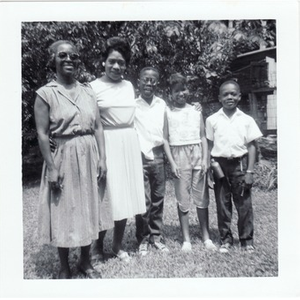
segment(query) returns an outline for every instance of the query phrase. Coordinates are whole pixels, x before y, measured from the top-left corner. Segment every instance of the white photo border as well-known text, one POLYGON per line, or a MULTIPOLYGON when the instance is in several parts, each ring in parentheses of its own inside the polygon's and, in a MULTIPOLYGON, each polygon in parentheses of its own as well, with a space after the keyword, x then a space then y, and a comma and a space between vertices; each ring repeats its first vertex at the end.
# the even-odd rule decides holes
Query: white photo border
POLYGON ((239 1, 166 2, 22 2, 17 3, 0 2, 0 34, 1 39, 0 58, 0 93, 1 105, 0 120, 2 129, 0 159, 0 297, 32 298, 71 297, 91 298, 130 297, 142 298, 193 297, 200 298, 221 297, 300 297, 300 288, 298 282, 300 275, 300 232, 299 228, 300 162, 297 156, 299 149, 300 110, 299 83, 299 1, 239 1), (84 280, 71 280, 67 281, 53 280, 23 280, 22 184, 21 171, 22 162, 21 143, 21 23, 37 21, 106 21, 129 20, 178 20, 276 19, 277 25, 278 137, 278 178, 279 182, 278 197, 279 276, 271 278, 208 278, 186 279, 119 279, 94 281, 84 280))

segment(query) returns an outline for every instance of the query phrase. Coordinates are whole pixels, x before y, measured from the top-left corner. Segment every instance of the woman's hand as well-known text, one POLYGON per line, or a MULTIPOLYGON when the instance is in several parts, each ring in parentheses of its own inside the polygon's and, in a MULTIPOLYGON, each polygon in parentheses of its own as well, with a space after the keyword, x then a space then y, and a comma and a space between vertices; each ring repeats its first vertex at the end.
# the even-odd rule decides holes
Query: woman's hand
POLYGON ((107 170, 106 161, 104 159, 100 159, 98 162, 98 168, 97 172, 98 176, 97 175, 98 179, 98 182, 101 181, 101 180, 106 178, 107 170))
POLYGON ((62 182, 62 178, 60 177, 57 169, 55 167, 54 169, 48 170, 48 174, 47 176, 48 182, 50 185, 51 189, 55 190, 54 191, 58 190, 62 190, 63 188, 62 182))
POLYGON ((196 111, 202 112, 202 105, 198 102, 192 102, 192 104, 194 107, 196 111))
POLYGON ((174 177, 179 178, 180 178, 180 168, 178 168, 178 166, 174 163, 172 163, 171 166, 171 172, 174 177))

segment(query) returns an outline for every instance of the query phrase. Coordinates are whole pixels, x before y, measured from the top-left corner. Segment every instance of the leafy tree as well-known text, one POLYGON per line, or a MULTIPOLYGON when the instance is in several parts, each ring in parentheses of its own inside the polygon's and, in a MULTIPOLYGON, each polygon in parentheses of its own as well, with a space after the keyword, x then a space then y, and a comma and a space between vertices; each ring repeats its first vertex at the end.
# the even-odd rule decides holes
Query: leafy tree
POLYGON ((274 20, 239 20, 189 21, 179 20, 177 21, 129 21, 107 22, 26 22, 22 23, 22 101, 23 117, 22 121, 23 145, 23 154, 28 153, 31 148, 37 144, 33 114, 35 91, 54 76, 47 67, 48 53, 48 48, 52 42, 61 39, 71 40, 78 47, 81 57, 81 62, 78 74, 78 81, 89 81, 98 76, 103 72, 101 52, 102 54, 106 39, 116 35, 127 38, 131 45, 132 53, 131 63, 127 70, 126 76, 134 85, 137 81, 139 69, 147 65, 157 66, 161 73, 159 93, 167 100, 168 96, 168 78, 172 72, 179 72, 188 75, 190 92, 190 101, 210 102, 216 99, 217 88, 221 79, 230 76, 230 63, 238 54, 257 49, 262 46, 276 46, 276 24, 274 20))

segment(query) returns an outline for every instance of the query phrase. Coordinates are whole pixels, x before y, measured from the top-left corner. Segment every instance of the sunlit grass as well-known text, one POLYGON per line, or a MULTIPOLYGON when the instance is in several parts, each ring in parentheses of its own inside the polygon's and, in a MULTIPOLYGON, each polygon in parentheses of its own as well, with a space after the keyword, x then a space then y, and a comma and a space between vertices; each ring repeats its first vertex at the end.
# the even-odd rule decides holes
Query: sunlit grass
MULTIPOLYGON (((135 223, 133 219, 128 220, 124 241, 124 248, 132 257, 130 264, 125 264, 114 258, 109 259, 98 267, 104 278, 177 278, 216 277, 261 277, 278 276, 277 194, 277 190, 263 191, 253 187, 253 201, 255 224, 255 241, 256 251, 252 253, 244 253, 239 249, 236 221, 237 222, 236 212, 234 210, 232 228, 235 240, 235 248, 228 254, 222 254, 218 252, 210 252, 205 249, 201 240, 200 231, 195 209, 190 211, 190 230, 194 252, 190 254, 185 254, 180 251, 182 242, 172 183, 168 180, 164 211, 164 234, 166 243, 170 250, 170 254, 161 254, 153 248, 146 257, 140 257, 137 253, 137 243, 135 237, 135 223)), ((40 246, 37 239, 37 226, 38 186, 24 187, 23 195, 24 237, 24 279, 35 279, 39 278, 48 279, 55 278, 59 268, 59 263, 56 248, 46 245, 40 246)), ((210 190, 210 205, 209 209, 211 237, 214 243, 219 244, 215 203, 212 190, 210 190)), ((70 262, 73 278, 84 278, 78 272, 76 266, 80 254, 78 247, 70 250, 70 262)), ((111 249, 112 231, 109 230, 105 240, 105 250, 108 254, 111 249)))

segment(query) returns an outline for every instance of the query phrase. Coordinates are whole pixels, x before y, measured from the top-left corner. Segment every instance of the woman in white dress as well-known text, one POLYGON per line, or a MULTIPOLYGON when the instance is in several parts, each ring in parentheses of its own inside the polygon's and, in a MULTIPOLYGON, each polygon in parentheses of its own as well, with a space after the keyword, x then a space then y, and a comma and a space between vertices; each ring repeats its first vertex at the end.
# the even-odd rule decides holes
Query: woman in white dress
MULTIPOLYGON (((134 89, 131 83, 122 78, 130 59, 130 46, 124 39, 117 37, 108 38, 103 64, 105 68, 105 75, 90 83, 96 95, 97 102, 100 110, 102 124, 104 129, 105 145, 107 156, 107 194, 112 206, 113 216, 115 225, 112 249, 114 255, 124 261, 129 261, 130 258, 127 252, 122 250, 122 241, 126 225, 126 220, 146 211, 141 154, 138 138, 134 125, 135 108, 136 106, 134 89)), ((98 240, 95 243, 92 250, 92 261, 103 260, 103 240, 106 232, 100 232, 98 240)))

